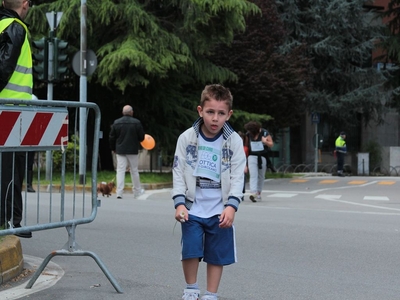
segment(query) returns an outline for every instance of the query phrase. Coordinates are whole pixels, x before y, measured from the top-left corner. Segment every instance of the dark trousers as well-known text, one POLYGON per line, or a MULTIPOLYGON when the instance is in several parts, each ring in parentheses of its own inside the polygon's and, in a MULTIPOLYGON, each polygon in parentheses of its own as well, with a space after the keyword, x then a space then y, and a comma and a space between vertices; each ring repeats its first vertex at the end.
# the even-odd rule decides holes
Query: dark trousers
POLYGON ((343 172, 344 162, 344 160, 345 154, 340 152, 336 152, 337 158, 337 171, 343 172))
POLYGON ((28 171, 32 171, 33 170, 33 166, 34 162, 35 152, 30 151, 26 153, 28 153, 28 161, 27 165, 28 163, 27 169, 28 171))
POLYGON ((1 155, 2 158, 1 163, 1 197, 0 226, 7 226, 6 222, 12 219, 14 225, 21 224, 23 207, 22 196, 22 184, 24 179, 25 163, 25 152, 2 152, 1 155))

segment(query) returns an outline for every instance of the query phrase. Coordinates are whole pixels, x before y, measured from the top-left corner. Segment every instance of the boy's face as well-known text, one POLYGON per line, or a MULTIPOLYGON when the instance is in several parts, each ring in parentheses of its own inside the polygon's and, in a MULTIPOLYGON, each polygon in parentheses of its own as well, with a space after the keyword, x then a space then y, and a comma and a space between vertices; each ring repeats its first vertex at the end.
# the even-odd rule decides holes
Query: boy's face
POLYGON ((203 117, 204 123, 202 126, 202 130, 204 134, 207 138, 213 138, 219 133, 223 126, 226 121, 228 121, 233 112, 232 110, 229 110, 229 104, 225 101, 218 101, 214 99, 209 100, 204 102, 204 107, 198 106, 197 109, 200 117, 203 117))

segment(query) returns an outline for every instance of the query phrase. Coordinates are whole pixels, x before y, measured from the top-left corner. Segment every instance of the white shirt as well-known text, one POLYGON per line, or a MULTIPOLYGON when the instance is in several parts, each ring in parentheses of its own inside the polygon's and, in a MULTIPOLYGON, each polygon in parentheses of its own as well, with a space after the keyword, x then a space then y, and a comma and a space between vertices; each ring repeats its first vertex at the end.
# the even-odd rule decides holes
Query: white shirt
POLYGON ((205 137, 200 130, 198 148, 198 158, 197 165, 193 173, 196 177, 196 192, 194 202, 189 212, 189 214, 204 218, 208 218, 222 213, 224 206, 222 199, 220 168, 221 168, 221 151, 223 140, 222 133, 211 139, 205 137))

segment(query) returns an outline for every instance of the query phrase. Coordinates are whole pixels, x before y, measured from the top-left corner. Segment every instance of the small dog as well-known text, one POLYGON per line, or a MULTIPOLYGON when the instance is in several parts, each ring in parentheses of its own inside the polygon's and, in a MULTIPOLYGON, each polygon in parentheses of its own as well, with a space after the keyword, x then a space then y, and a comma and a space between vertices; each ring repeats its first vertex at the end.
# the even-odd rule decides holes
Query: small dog
POLYGON ((105 195, 108 197, 111 196, 111 193, 115 185, 114 181, 112 181, 108 183, 104 182, 99 183, 97 187, 97 193, 102 193, 102 196, 106 196, 105 195))

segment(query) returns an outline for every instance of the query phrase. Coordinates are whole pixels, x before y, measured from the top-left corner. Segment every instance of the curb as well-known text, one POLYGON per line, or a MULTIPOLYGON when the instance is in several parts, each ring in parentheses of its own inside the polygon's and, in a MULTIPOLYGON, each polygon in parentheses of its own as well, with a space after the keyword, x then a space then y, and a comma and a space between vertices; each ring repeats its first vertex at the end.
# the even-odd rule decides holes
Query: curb
MULTIPOLYGON (((172 188, 172 182, 168 182, 164 183, 142 183, 141 186, 146 190, 151 190, 167 188, 172 188)), ((41 192, 49 192, 51 187, 54 193, 55 192, 61 192, 61 184, 54 184, 51 186, 49 184, 45 185, 40 185, 40 189, 39 190, 37 185, 32 186, 36 191, 38 190, 41 192)), ((86 192, 91 192, 92 187, 90 186, 92 185, 86 185, 84 186, 80 184, 78 184, 74 186, 72 185, 67 185, 64 187, 66 192, 67 191, 71 191, 82 192, 84 188, 86 192)), ((124 189, 124 191, 128 191, 126 192, 132 191, 132 186, 130 185, 126 185, 124 189)), ((24 192, 26 188, 24 184, 22 190, 24 192)), ((114 187, 113 193, 115 193, 115 189, 114 187)))
POLYGON ((4 236, 3 240, 0 241, 0 285, 12 279, 17 276, 22 272, 24 263, 21 244, 19 237, 12 235, 4 236))

